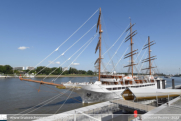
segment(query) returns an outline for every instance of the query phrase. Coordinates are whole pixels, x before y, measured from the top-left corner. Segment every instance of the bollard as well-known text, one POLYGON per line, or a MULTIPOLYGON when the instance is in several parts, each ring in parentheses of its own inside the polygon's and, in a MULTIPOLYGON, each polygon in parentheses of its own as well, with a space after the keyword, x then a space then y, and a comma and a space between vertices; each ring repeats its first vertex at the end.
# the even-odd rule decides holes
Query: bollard
POLYGON ((160 89, 160 80, 157 80, 157 89, 160 89))
POLYGON ((162 80, 162 89, 165 89, 165 80, 162 80))
POLYGON ((175 86, 174 79, 172 79, 172 89, 175 89, 175 86))

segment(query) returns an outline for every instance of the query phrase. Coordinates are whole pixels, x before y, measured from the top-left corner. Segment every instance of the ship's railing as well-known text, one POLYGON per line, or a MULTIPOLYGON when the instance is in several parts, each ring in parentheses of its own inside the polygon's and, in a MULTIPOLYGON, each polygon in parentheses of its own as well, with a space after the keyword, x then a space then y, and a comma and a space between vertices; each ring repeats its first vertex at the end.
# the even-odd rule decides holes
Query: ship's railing
POLYGON ((83 83, 75 82, 76 83, 68 82, 63 82, 60 84, 65 84, 78 85, 92 85, 94 83, 88 82, 81 82, 83 83))
MULTIPOLYGON (((134 86, 143 87, 147 87, 147 85, 152 84, 154 83, 149 82, 151 83, 137 83, 129 84, 125 84, 117 83, 119 84, 114 84, 114 82, 107 84, 101 84, 104 86, 108 85, 113 86, 118 86, 113 88, 124 87, 130 87, 134 86)), ((60 84, 64 84, 77 85, 91 85, 95 84, 91 82, 83 82, 81 83, 77 82, 71 83, 73 82, 63 82, 60 84)))

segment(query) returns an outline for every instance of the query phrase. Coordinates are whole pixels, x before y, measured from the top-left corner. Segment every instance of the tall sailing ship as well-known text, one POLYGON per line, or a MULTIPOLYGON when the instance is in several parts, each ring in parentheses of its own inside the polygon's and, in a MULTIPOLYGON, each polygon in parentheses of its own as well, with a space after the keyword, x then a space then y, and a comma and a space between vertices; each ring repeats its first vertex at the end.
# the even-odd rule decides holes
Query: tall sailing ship
POLYGON ((159 78, 155 79, 152 73, 151 69, 156 67, 152 67, 152 65, 151 61, 157 58, 154 56, 151 57, 151 52, 150 47, 156 43, 152 42, 154 41, 150 42, 150 37, 148 37, 148 44, 144 45, 144 49, 148 48, 149 57, 143 60, 142 62, 149 62, 149 67, 142 70, 149 70, 149 74, 147 75, 143 75, 137 76, 139 75, 134 75, 133 70, 134 66, 138 64, 134 63, 133 57, 137 54, 137 50, 133 50, 133 37, 137 34, 135 30, 132 33, 132 29, 135 24, 132 24, 130 20, 130 27, 126 30, 131 32, 130 33, 125 39, 125 43, 126 42, 130 40, 130 45, 131 49, 130 53, 126 54, 125 57, 126 58, 130 57, 131 60, 129 65, 128 65, 124 67, 129 67, 129 70, 131 70, 131 74, 130 75, 118 74, 114 72, 109 74, 105 73, 101 73, 101 59, 102 61, 101 52, 101 36, 103 31, 101 28, 101 9, 100 7, 97 26, 97 30, 95 31, 99 31, 99 39, 95 50, 95 54, 99 49, 99 56, 95 63, 96 64, 98 64, 98 80, 97 80, 93 83, 84 82, 80 83, 73 83, 70 81, 65 83, 59 84, 58 84, 51 82, 40 81, 28 79, 20 78, 20 80, 28 81, 43 84, 52 85, 62 89, 67 89, 74 88, 74 92, 78 93, 82 99, 82 103, 92 103, 106 101, 116 98, 122 98, 121 93, 127 88, 140 88, 147 89, 149 88, 156 89, 159 87, 161 90, 162 86, 162 82, 159 78))

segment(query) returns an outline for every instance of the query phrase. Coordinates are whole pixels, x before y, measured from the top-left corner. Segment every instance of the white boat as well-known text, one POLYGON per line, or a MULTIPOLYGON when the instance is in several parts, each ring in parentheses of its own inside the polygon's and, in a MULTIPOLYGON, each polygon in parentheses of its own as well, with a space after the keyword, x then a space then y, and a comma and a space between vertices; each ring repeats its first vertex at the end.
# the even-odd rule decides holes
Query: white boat
POLYGON ((133 59, 133 55, 137 54, 137 50, 133 50, 133 44, 132 39, 135 34, 136 36, 136 31, 132 32, 132 28, 135 24, 132 25, 130 21, 130 26, 127 31, 129 30, 130 31, 130 35, 126 38, 126 41, 130 40, 131 52, 125 55, 125 58, 130 57, 131 57, 131 60, 130 65, 124 67, 130 67, 131 71, 131 75, 126 76, 123 74, 116 74, 116 72, 110 73, 101 73, 101 58, 102 60, 101 53, 101 35, 103 31, 101 28, 101 9, 100 9, 98 21, 97 26, 97 31, 99 27, 99 40, 95 51, 99 50, 99 57, 94 64, 98 64, 99 75, 97 80, 93 83, 86 82, 80 83, 72 83, 71 81, 64 83, 60 84, 56 84, 52 82, 36 81, 37 80, 26 79, 20 78, 20 80, 30 81, 33 82, 43 84, 53 85, 61 89, 69 89, 74 88, 73 91, 79 94, 82 99, 82 103, 92 103, 105 101, 114 99, 115 98, 122 98, 121 93, 127 88, 142 88, 146 90, 147 89, 155 89, 160 88, 160 89, 164 88, 162 82, 164 83, 166 82, 161 80, 163 79, 156 78, 158 79, 154 79, 154 77, 151 72, 151 68, 155 68, 151 66, 151 60, 152 60, 156 59, 154 58, 155 56, 150 57, 150 46, 154 44, 153 41, 151 43, 149 37, 148 38, 148 44, 146 44, 144 49, 148 47, 149 57, 149 58, 144 59, 143 62, 149 62, 149 67, 145 69, 148 69, 150 74, 146 75, 134 75, 133 72, 133 66, 135 66, 133 59))
MULTIPOLYGON (((101 8, 100 11, 97 26, 97 31, 99 27, 99 40, 96 48, 96 52, 99 48, 99 57, 96 61, 95 63, 98 63, 99 74, 98 79, 95 83, 74 83, 70 82, 66 83, 61 83, 67 88, 76 87, 74 91, 78 93, 81 97, 83 101, 82 103, 92 103, 105 101, 110 100, 116 98, 122 98, 121 93, 127 88, 142 88, 146 90, 147 89, 157 89, 159 84, 159 88, 162 88, 162 83, 161 79, 156 79, 154 79, 154 77, 151 72, 151 68, 155 68, 151 66, 151 60, 157 59, 153 57, 156 57, 154 56, 150 57, 151 53, 150 48, 154 43, 152 42, 154 41, 150 42, 150 38, 148 36, 148 44, 145 45, 143 49, 148 48, 149 56, 149 58, 144 59, 143 62, 145 62, 149 61, 149 68, 145 68, 149 70, 149 75, 141 76, 137 76, 133 75, 133 66, 135 65, 133 59, 133 55, 137 54, 137 50, 133 50, 133 42, 132 40, 133 36, 137 34, 136 31, 132 32, 132 27, 136 24, 131 24, 131 21, 130 23, 130 27, 126 31, 130 31, 130 35, 126 38, 125 42, 129 40, 130 40, 131 52, 125 55, 125 58, 130 57, 131 57, 131 60, 130 65, 124 67, 130 67, 132 71, 131 70, 131 75, 126 76, 122 74, 120 75, 115 73, 109 74, 104 74, 100 72, 101 64, 101 58, 102 60, 101 53, 101 35, 103 31, 101 28, 101 21, 100 23, 101 17, 101 8), (157 84, 157 80, 158 80, 158 86, 157 84)), ((165 80, 162 82, 165 83, 165 80)))
POLYGON ((29 78, 34 78, 36 76, 33 74, 26 74, 22 77, 29 78))
POLYGON ((5 78, 8 77, 3 74, 0 74, 0 78, 5 78))
MULTIPOLYGON (((92 103, 105 101, 110 100, 117 98, 122 98, 121 93, 127 88, 144 88, 145 90, 149 88, 152 89, 157 89, 157 82, 154 78, 153 76, 146 76, 138 77, 134 76, 133 79, 131 75, 130 76, 120 75, 115 74, 113 75, 101 75, 101 81, 97 81, 94 83, 74 83, 70 82, 70 81, 66 83, 61 83, 67 88, 77 87, 73 90, 80 95, 82 99, 82 103, 92 103)), ((162 81, 160 81, 160 85, 162 85, 162 81)), ((161 87, 162 89, 162 86, 161 87)))

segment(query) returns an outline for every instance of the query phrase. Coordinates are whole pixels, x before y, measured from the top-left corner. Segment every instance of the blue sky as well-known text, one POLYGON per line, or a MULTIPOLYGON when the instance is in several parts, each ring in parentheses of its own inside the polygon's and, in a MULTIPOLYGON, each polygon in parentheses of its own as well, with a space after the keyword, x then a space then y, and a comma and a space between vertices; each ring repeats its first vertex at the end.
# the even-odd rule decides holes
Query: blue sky
MULTIPOLYGON (((155 62, 158 67, 159 72, 175 74, 179 72, 181 56, 180 55, 181 48, 180 47, 181 43, 180 39, 181 27, 180 23, 181 19, 180 15, 181 11, 180 5, 181 1, 177 0, 173 1, 169 0, 141 0, 137 1, 133 0, 118 0, 120 1, 96 0, 56 0, 52 1, 48 0, 15 0, 17 1, 9 0, 0 0, 0 57, 1 57, 0 64, 4 65, 8 64, 14 67, 17 66, 34 66, 42 60, 54 50, 62 43, 78 28, 100 7, 102 8, 102 19, 103 39, 102 46, 103 44, 103 54, 106 50, 106 45, 108 49, 117 39, 129 24, 129 17, 132 17, 132 23, 136 23, 132 30, 137 30, 138 34, 134 38, 134 49, 138 49, 139 52, 146 41, 149 35, 151 40, 155 40, 156 45, 152 46, 152 55, 157 55, 157 59, 155 62), (29 47, 23 50, 17 49, 20 47, 29 47)), ((93 41, 77 60, 74 62, 80 64, 73 67, 85 70, 94 70, 94 63, 98 56, 95 52, 95 48, 98 40, 97 36, 93 41)), ((52 61, 69 47, 93 26, 97 21, 98 11, 89 21, 56 52, 42 63, 41 65, 47 65, 51 61, 52 61)), ((63 56, 55 61, 62 63, 66 60, 96 33, 96 28, 94 28, 63 56)), ((112 61, 116 64, 130 43, 123 43, 123 44, 112 61)), ((125 72, 127 69, 121 67, 128 64, 128 60, 122 60, 117 68, 117 71, 125 72)), ((126 33, 123 34, 123 35, 113 48, 109 52, 110 56, 112 55, 125 37, 126 33)), ((103 61, 106 64, 109 60, 109 55, 106 54, 103 61)), ((73 58, 70 61, 63 65, 63 67, 68 66, 78 54, 73 58)), ((57 66, 59 64, 51 64, 50 67, 57 66)), ((143 51, 138 58, 140 60, 143 53, 143 51)), ((107 69, 111 69, 111 65, 107 69)), ((146 63, 143 67, 147 67, 146 63)), ((144 57, 146 57, 146 53, 144 57)))

